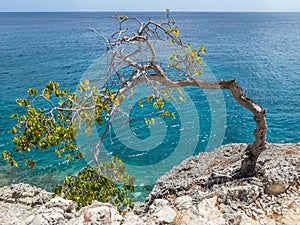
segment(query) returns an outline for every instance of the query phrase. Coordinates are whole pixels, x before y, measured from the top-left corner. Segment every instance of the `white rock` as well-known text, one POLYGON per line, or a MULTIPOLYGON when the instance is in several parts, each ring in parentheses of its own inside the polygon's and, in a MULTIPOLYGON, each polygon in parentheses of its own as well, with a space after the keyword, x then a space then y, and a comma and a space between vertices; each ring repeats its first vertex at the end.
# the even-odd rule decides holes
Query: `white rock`
MULTIPOLYGON (((213 197, 213 198, 203 200, 202 202, 198 204, 198 211, 200 215, 204 220, 213 222, 211 224, 218 225, 225 225, 226 223, 226 222, 221 211, 216 207, 215 206, 217 201, 217 197, 213 197)), ((209 224, 211 223, 209 222, 206 224, 209 224)))
POLYGON ((125 223, 124 221, 123 225, 144 225, 144 224, 146 225, 146 223, 140 218, 132 212, 127 212, 124 219, 125 219, 125 223))
POLYGON ((207 221, 203 219, 203 218, 198 215, 196 215, 190 210, 186 211, 182 211, 178 217, 178 223, 182 225, 203 224, 207 224, 207 221))
POLYGON ((161 223, 165 222, 166 223, 172 223, 174 220, 177 214, 176 214, 175 210, 174 210, 169 206, 163 206, 161 209, 154 212, 153 215, 156 218, 157 222, 161 223))
POLYGON ((34 216, 33 219, 34 220, 28 221, 27 221, 26 225, 44 225, 48 224, 48 221, 44 218, 43 217, 43 216, 39 214, 39 215, 34 216))
POLYGON ((102 203, 95 201, 89 206, 87 206, 81 209, 80 210, 77 214, 77 218, 73 219, 67 223, 69 224, 67 225, 80 224, 85 224, 88 222, 92 224, 111 225, 120 225, 122 220, 123 221, 125 220, 124 219, 112 205, 107 203, 102 203))
POLYGON ((148 219, 155 221, 157 223, 164 223, 162 222, 168 223, 172 223, 176 216, 176 211, 169 206, 168 205, 169 201, 162 199, 156 199, 150 207, 149 210, 149 215, 148 219))
POLYGON ((178 209, 180 210, 184 209, 188 209, 192 207, 193 206, 192 201, 192 197, 187 195, 185 196, 178 197, 175 201, 175 204, 178 209))
POLYGON ((50 208, 55 208, 53 207, 59 208, 65 211, 66 212, 74 212, 75 210, 75 205, 73 201, 64 199, 65 198, 59 197, 55 197, 45 204, 45 207, 50 208))

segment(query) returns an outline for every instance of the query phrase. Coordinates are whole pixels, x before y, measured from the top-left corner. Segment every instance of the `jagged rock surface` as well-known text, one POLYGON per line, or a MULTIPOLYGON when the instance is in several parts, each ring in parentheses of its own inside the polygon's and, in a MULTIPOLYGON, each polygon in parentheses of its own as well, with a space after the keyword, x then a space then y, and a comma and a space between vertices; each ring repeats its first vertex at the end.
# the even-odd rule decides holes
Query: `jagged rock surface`
POLYGON ((238 179, 232 179, 232 174, 240 167, 240 160, 243 152, 247 146, 246 144, 231 144, 223 146, 213 152, 203 153, 187 159, 178 166, 161 177, 156 184, 146 201, 145 212, 155 199, 165 199, 169 201, 169 205, 175 206, 179 198, 183 196, 191 196, 193 205, 198 207, 198 212, 207 211, 200 217, 208 223, 213 220, 215 224, 300 224, 300 214, 297 220, 289 223, 283 222, 294 217, 295 212, 299 212, 300 208, 299 183, 300 173, 300 143, 296 144, 275 144, 267 143, 267 148, 261 155, 257 162, 257 177, 238 179), (216 216, 215 220, 209 216, 216 216), (209 205, 205 204, 210 201, 209 205), (213 210, 214 207, 217 211, 213 210))
POLYGON ((33 214, 44 204, 51 199, 51 193, 45 191, 39 188, 33 187, 27 184, 14 184, 10 186, 5 186, 0 188, 0 224, 6 225, 15 224, 15 225, 20 224, 24 224, 23 221, 29 216, 33 214))
POLYGON ((7 225, 13 224, 18 225, 31 225, 54 224, 65 225, 78 224, 149 225, 164 224, 183 225, 200 224, 223 225, 235 225, 244 224, 255 225, 300 224, 300 196, 299 192, 300 158, 300 144, 267 144, 267 150, 259 157, 257 165, 257 177, 233 180, 231 175, 239 168, 241 155, 246 146, 245 144, 230 144, 219 148, 212 152, 202 153, 186 160, 160 178, 147 199, 146 203, 137 203, 135 209, 121 214, 111 205, 107 203, 93 202, 93 204, 76 211, 75 204, 71 201, 58 197, 50 199, 51 193, 23 184, 17 184, 0 188, 0 224, 7 225))

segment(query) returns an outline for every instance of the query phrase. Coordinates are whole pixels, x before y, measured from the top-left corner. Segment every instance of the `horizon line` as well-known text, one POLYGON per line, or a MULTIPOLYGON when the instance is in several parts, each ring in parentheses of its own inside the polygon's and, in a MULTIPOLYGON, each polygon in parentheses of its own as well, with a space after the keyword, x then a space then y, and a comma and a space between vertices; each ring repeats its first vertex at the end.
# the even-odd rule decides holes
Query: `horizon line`
MULTIPOLYGON (((163 13, 167 11, 157 10, 141 10, 137 11, 133 10, 118 10, 114 11, 110 10, 94 11, 84 10, 80 11, 74 10, 66 11, 68 10, 45 11, 41 10, 43 11, 0 11, 0 13, 104 13, 102 12, 108 13, 113 12, 111 13, 120 12, 132 12, 136 13, 143 12, 147 13, 156 12, 163 13)), ((242 10, 232 10, 234 11, 226 10, 181 10, 183 11, 177 10, 172 10, 171 13, 173 12, 178 13, 190 13, 188 12, 195 13, 197 12, 202 13, 300 13, 300 11, 274 11, 268 10, 270 11, 266 11, 260 10, 262 11, 258 11, 250 10, 252 11, 242 10)))

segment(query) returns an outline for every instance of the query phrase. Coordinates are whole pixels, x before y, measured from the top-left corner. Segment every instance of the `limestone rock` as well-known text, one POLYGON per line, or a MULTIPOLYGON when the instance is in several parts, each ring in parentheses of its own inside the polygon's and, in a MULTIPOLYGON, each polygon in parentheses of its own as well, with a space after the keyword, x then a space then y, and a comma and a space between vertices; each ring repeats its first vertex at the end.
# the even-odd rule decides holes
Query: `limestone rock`
POLYGON ((45 204, 45 207, 48 208, 59 208, 63 210, 64 212, 71 213, 75 213, 75 203, 73 201, 64 199, 65 198, 59 197, 55 197, 45 204))
POLYGON ((207 221, 200 216, 192 212, 194 211, 190 210, 184 211, 186 210, 180 212, 176 218, 177 224, 185 225, 198 224, 207 224, 208 221, 207 221))
POLYGON ((39 188, 33 187, 27 184, 19 183, 21 184, 13 184, 9 186, 5 186, 0 188, 0 224, 11 225, 9 224, 20 225, 24 225, 26 219, 37 211, 39 207, 40 207, 50 199, 51 193, 45 191, 39 188))
POLYGON ((168 201, 166 200, 160 199, 156 199, 152 205, 151 204, 149 212, 151 220, 155 221, 155 223, 159 223, 157 224, 164 223, 171 224, 174 220, 176 216, 177 215, 175 210, 169 206, 168 205, 168 201))
POLYGON ((76 212, 74 202, 58 197, 49 200, 52 194, 25 184, 17 184, 0 188, 0 224, 7 225, 44 225, 48 224, 67 225, 76 224, 83 225, 87 224, 100 225, 156 225, 160 224, 187 225, 193 224, 224 225, 254 225, 299 224, 300 200, 299 188, 300 184, 300 143, 298 144, 266 144, 267 149, 262 153, 257 162, 258 167, 257 176, 252 178, 232 179, 231 175, 240 165, 241 156, 247 145, 243 144, 231 144, 221 147, 213 152, 203 153, 185 160, 184 162, 161 177, 156 184, 145 203, 136 203, 134 210, 119 214, 116 208, 109 204, 95 201, 92 205, 85 207, 76 212))
POLYGON ((144 220, 137 215, 132 212, 127 212, 124 218, 124 222, 123 225, 141 225, 145 224, 146 225, 146 220, 144 220))
POLYGON ((250 185, 246 186, 241 186, 229 188, 227 188, 220 192, 218 196, 218 201, 221 203, 227 204, 231 204, 234 202, 243 203, 241 204, 246 203, 247 205, 253 202, 258 198, 261 193, 263 193, 263 189, 254 185, 250 185))
POLYGON ((30 206, 40 205, 43 204, 49 200, 51 196, 51 193, 45 191, 39 188, 36 188, 31 186, 27 184, 19 183, 21 184, 13 184, 10 186, 1 187, 0 190, 0 201, 4 202, 17 203, 18 203, 30 206))
POLYGON ((187 196, 183 196, 176 198, 175 203, 175 207, 176 205, 177 209, 181 210, 184 209, 188 209, 192 207, 193 205, 192 200, 193 200, 191 196, 185 195, 187 196))
POLYGON ((274 161, 269 161, 267 165, 265 167, 266 167, 264 175, 263 180, 265 184, 265 191, 270 194, 278 194, 282 193, 292 184, 296 181, 298 177, 297 168, 289 163, 288 161, 284 161, 275 162, 276 164, 275 163, 274 165, 274 161))
POLYGON ((225 220, 223 217, 223 213, 216 207, 217 201, 217 197, 213 197, 213 198, 203 200, 201 203, 199 203, 197 207, 199 215, 202 218, 206 221, 208 222, 204 224, 219 225, 227 225, 225 220))
POLYGON ((75 224, 82 225, 89 223, 87 224, 116 225, 120 225, 122 220, 123 221, 125 220, 124 219, 112 205, 107 203, 101 203, 97 201, 95 201, 89 206, 84 207, 77 213, 76 214, 76 218, 75 218, 71 220, 66 224, 71 225, 75 224))

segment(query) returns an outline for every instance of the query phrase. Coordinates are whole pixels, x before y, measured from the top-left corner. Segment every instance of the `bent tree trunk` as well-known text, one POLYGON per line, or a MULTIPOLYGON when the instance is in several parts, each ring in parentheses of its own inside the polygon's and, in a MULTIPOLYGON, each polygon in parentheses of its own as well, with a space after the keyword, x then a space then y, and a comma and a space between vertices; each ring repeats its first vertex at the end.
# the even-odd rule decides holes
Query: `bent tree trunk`
POLYGON ((266 123, 266 111, 262 107, 246 96, 246 95, 238 83, 234 80, 223 80, 216 82, 212 82, 200 80, 193 80, 195 79, 187 80, 173 81, 166 76, 162 71, 155 68, 158 65, 154 66, 155 74, 148 75, 144 77, 140 77, 139 79, 134 79, 125 86, 125 87, 119 91, 123 93, 137 85, 142 83, 146 83, 150 81, 156 81, 169 88, 175 88, 189 86, 193 86, 198 87, 202 89, 208 89, 212 90, 221 89, 228 89, 232 94, 236 101, 241 105, 247 109, 254 115, 254 119, 256 123, 256 127, 253 134, 255 139, 253 143, 249 144, 244 153, 242 159, 240 171, 234 175, 234 178, 255 176, 255 171, 256 163, 259 156, 265 149, 267 124, 266 123))
POLYGON ((221 81, 220 87, 225 88, 230 90, 233 96, 239 104, 251 111, 254 116, 254 119, 256 123, 256 127, 253 134, 255 138, 254 143, 249 144, 244 153, 242 157, 242 162, 241 167, 239 172, 241 172, 236 176, 247 177, 255 175, 256 162, 260 154, 265 150, 267 125, 266 124, 266 111, 259 105, 246 96, 242 89, 234 79, 230 81, 221 81))
POLYGON ((256 123, 256 127, 253 133, 255 140, 253 143, 249 144, 242 156, 241 163, 241 167, 239 172, 235 174, 235 178, 244 177, 250 177, 255 175, 256 171, 256 163, 259 156, 265 149, 267 124, 266 123, 266 111, 262 107, 246 96, 246 95, 238 83, 234 80, 225 80, 217 82, 198 81, 194 80, 182 81, 184 82, 178 81, 177 85, 182 86, 198 86, 203 89, 228 89, 232 94, 236 101, 242 106, 249 110, 253 115, 256 123))

